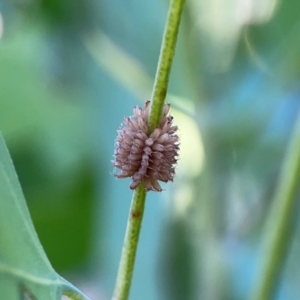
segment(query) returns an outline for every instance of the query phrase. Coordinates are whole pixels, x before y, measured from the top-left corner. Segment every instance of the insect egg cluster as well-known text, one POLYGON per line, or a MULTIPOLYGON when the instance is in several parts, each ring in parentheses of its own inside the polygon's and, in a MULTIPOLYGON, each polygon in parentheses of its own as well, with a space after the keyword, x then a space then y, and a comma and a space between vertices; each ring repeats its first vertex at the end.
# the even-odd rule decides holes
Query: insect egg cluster
POLYGON ((114 174, 118 178, 132 177, 130 188, 134 190, 144 179, 145 187, 148 191, 152 190, 158 192, 163 191, 158 181, 168 182, 172 181, 175 174, 175 167, 178 159, 179 143, 179 137, 175 134, 178 129, 178 126, 172 126, 173 117, 168 115, 170 108, 170 104, 164 104, 161 120, 159 127, 154 130, 149 136, 148 133, 148 117, 150 101, 146 101, 144 108, 135 107, 133 111, 134 113, 133 117, 124 117, 124 123, 128 126, 123 126, 119 129, 117 138, 113 166, 121 170, 118 174, 114 174))

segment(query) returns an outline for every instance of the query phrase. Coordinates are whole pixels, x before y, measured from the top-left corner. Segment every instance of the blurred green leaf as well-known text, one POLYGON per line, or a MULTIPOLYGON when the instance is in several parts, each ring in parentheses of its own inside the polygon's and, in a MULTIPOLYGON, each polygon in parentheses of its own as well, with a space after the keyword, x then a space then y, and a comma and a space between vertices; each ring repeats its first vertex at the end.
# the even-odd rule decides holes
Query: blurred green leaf
POLYGON ((29 298, 30 299, 61 299, 62 294, 74 295, 74 299, 88 299, 75 288, 56 273, 52 267, 39 241, 29 214, 24 197, 9 154, 2 136, 0 136, 0 241, 0 298, 9 300, 29 298))
POLYGON ((55 269, 63 273, 85 268, 88 264, 91 244, 92 222, 91 214, 94 196, 93 189, 94 170, 89 151, 87 130, 85 123, 85 102, 80 100, 79 96, 62 85, 58 86, 54 76, 44 71, 45 63, 49 58, 49 54, 46 50, 45 39, 40 27, 26 30, 22 34, 18 32, 8 35, 6 39, 1 40, 0 55, 0 129, 8 146, 25 196, 32 220, 46 253, 55 269))

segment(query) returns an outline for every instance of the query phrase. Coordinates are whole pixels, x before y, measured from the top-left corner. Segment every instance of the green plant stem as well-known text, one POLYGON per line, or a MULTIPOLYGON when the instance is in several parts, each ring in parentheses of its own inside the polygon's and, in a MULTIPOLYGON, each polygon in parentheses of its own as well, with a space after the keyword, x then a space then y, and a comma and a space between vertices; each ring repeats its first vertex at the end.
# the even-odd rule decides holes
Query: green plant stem
POLYGON ((275 194, 273 210, 271 212, 266 229, 265 244, 261 273, 256 282, 251 300, 261 300, 272 299, 284 264, 293 235, 292 232, 292 221, 295 221, 295 213, 294 209, 297 198, 296 196, 300 179, 300 115, 299 115, 288 149, 284 163, 277 191, 275 194))
POLYGON ((165 29, 163 39, 158 66, 155 79, 154 86, 151 99, 151 108, 149 116, 149 133, 152 133, 153 130, 159 126, 162 110, 167 92, 168 85, 170 72, 175 50, 179 27, 183 8, 185 0, 171 0, 165 29))
POLYGON ((136 253, 142 221, 143 216, 146 197, 146 192, 145 187, 143 181, 134 192, 130 210, 129 215, 126 232, 122 252, 118 273, 116 285, 113 299, 119 300, 123 300, 128 299, 133 271, 136 253))
MULTIPOLYGON (((151 134, 155 128, 159 126, 163 106, 167 90, 170 72, 173 59, 181 16, 182 11, 185 0, 171 0, 165 29, 155 81, 151 101, 151 105, 148 122, 149 126, 149 134, 151 134)), ((146 191, 143 181, 137 188, 133 195, 131 207, 128 220, 125 238, 115 287, 113 300, 127 300, 129 295, 137 248, 144 210, 146 198, 146 191)))

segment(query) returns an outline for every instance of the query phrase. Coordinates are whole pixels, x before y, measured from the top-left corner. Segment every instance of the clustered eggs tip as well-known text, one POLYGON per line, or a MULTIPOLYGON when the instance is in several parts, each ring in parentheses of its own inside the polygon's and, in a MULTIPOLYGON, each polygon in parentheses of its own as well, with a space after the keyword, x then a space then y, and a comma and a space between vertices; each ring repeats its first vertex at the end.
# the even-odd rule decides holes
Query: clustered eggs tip
POLYGON ((168 115, 170 108, 170 104, 164 104, 161 120, 159 127, 154 130, 149 136, 148 133, 148 118, 150 101, 146 101, 144 108, 134 107, 133 112, 133 117, 124 117, 124 124, 127 126, 122 126, 118 131, 115 150, 114 154, 115 158, 112 162, 115 167, 121 170, 118 174, 114 174, 118 178, 132 177, 132 181, 130 187, 132 190, 136 189, 143 179, 144 180, 146 191, 154 190, 161 193, 162 189, 158 181, 166 182, 173 181, 175 173, 175 167, 178 159, 179 143, 179 138, 176 134, 178 127, 172 125, 173 117, 168 115))

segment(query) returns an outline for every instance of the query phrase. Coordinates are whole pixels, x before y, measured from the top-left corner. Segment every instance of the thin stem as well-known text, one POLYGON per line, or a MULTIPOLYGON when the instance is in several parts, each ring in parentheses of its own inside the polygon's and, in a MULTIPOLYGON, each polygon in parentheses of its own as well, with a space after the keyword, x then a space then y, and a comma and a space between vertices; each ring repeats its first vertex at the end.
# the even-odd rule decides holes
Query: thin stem
MULTIPOLYGON (((149 125, 149 134, 151 134, 153 130, 159 126, 164 102, 167 91, 169 76, 174 54, 182 10, 185 0, 171 0, 163 39, 154 86, 152 96, 148 123, 149 125)), ((143 181, 137 188, 133 195, 124 243, 116 283, 113 300, 128 300, 136 253, 145 205, 146 197, 146 191, 143 181)))
POLYGON ((171 0, 162 44, 158 66, 155 79, 154 86, 151 99, 151 108, 149 116, 149 133, 159 126, 160 120, 165 99, 167 91, 170 72, 173 59, 174 55, 177 38, 180 22, 182 12, 185 0, 171 0))
POLYGON ((263 258, 261 274, 256 283, 253 294, 251 299, 258 300, 273 299, 276 288, 288 251, 293 236, 292 231, 292 221, 295 221, 295 214, 294 209, 297 198, 296 195, 298 189, 300 177, 300 114, 298 120, 295 126, 294 132, 290 142, 284 163, 277 191, 275 195, 274 206, 269 218, 266 230, 266 242, 264 250, 265 252, 263 258))
POLYGON ((143 181, 134 192, 130 210, 129 215, 126 232, 122 252, 115 290, 113 299, 119 300, 123 300, 128 299, 133 271, 140 230, 143 216, 146 197, 146 192, 145 187, 143 181))

